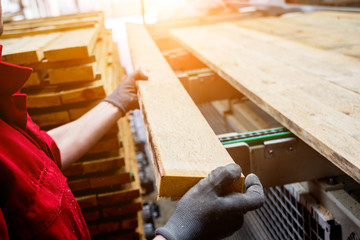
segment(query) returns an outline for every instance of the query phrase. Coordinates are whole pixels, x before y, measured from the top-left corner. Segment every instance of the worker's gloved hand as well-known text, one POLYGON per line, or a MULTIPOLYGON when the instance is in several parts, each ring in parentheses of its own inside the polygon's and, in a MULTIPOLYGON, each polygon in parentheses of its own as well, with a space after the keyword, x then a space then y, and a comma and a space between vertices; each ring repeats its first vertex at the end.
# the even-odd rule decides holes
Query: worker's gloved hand
POLYGON ((109 96, 104 99, 104 100, 109 102, 117 106, 120 110, 123 116, 124 115, 129 111, 132 110, 139 108, 137 93, 136 81, 141 80, 147 80, 148 78, 146 75, 139 70, 137 70, 131 74, 125 77, 125 78, 109 96))
POLYGON ((173 214, 164 227, 158 228, 155 234, 160 235, 169 240, 179 239, 183 240, 192 239, 220 239, 229 236, 243 225, 243 215, 248 211, 253 210, 262 206, 264 202, 264 195, 262 186, 257 176, 253 174, 249 174, 245 180, 245 193, 240 193, 236 192, 230 193, 226 193, 226 188, 241 177, 241 168, 236 164, 231 164, 216 169, 211 172, 207 178, 203 179, 183 196, 178 203, 173 214))

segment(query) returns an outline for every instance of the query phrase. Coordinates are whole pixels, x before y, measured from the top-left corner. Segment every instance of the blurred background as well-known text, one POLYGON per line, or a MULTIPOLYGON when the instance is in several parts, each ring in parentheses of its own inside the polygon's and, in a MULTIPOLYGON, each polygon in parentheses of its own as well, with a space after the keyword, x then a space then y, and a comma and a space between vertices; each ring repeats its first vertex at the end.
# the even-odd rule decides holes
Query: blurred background
POLYGON ((96 11, 103 11, 108 18, 141 15, 142 11, 142 3, 146 15, 153 16, 152 20, 160 19, 177 18, 202 14, 205 14, 216 9, 222 9, 225 5, 222 1, 216 0, 209 1, 199 0, 195 1, 181 0, 116 0, 105 0, 101 1, 95 0, 64 0, 60 1, 56 0, 2 0, 3 10, 6 13, 18 14, 18 19, 24 18, 32 18, 53 16, 57 16, 67 14, 73 14, 81 12, 96 11))

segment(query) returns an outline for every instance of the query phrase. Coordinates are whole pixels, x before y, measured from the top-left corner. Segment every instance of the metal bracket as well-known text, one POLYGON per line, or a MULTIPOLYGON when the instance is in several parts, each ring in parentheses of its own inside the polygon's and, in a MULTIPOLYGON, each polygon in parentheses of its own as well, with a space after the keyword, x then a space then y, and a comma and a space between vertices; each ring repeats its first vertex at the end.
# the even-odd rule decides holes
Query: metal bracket
POLYGON ((266 159, 268 159, 280 157, 288 155, 296 154, 297 142, 297 138, 293 137, 289 137, 291 138, 286 138, 273 140, 265 141, 264 144, 265 148, 264 155, 266 159))
POLYGON ((236 143, 230 144, 224 146, 232 158, 233 158, 234 162, 241 166, 243 173, 246 175, 250 173, 251 173, 250 162, 250 148, 247 143, 241 142, 240 143, 236 143))

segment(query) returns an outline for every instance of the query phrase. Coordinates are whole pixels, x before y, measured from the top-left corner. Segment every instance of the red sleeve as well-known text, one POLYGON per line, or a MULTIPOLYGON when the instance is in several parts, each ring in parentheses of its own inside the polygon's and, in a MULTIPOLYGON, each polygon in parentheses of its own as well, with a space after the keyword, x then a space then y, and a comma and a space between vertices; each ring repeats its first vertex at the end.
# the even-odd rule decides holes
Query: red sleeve
POLYGON ((0 210, 0 239, 8 240, 9 238, 8 231, 7 227, 6 222, 1 209, 0 210))
POLYGON ((29 115, 28 114, 27 125, 27 130, 28 132, 32 137, 39 145, 43 150, 58 166, 61 170, 61 160, 60 151, 54 140, 44 131, 39 128, 31 119, 29 115))
POLYGON ((62 163, 61 162, 61 158, 60 151, 55 141, 48 135, 46 131, 40 130, 41 135, 44 140, 49 148, 53 156, 53 158, 55 162, 61 170, 62 163))

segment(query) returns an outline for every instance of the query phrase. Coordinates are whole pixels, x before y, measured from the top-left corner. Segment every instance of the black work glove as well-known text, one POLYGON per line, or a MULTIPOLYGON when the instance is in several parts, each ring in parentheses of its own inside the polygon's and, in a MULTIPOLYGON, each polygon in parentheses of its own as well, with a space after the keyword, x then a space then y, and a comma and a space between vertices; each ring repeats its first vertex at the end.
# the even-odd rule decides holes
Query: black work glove
POLYGON ((146 75, 139 70, 137 70, 131 74, 125 77, 125 78, 109 96, 104 99, 104 101, 110 102, 118 107, 122 113, 122 115, 125 115, 128 111, 133 110, 139 108, 137 93, 136 81, 141 80, 147 80, 148 78, 146 75))
POLYGON ((160 235, 169 240, 208 239, 220 239, 229 236, 241 227, 243 223, 243 215, 248 211, 253 210, 262 206, 265 200, 262 186, 257 176, 253 174, 249 174, 245 180, 245 193, 232 192, 227 194, 226 188, 241 177, 241 169, 236 163, 221 167, 212 171, 207 178, 201 180, 184 195, 177 204, 173 214, 164 227, 158 228, 155 234, 160 235))

